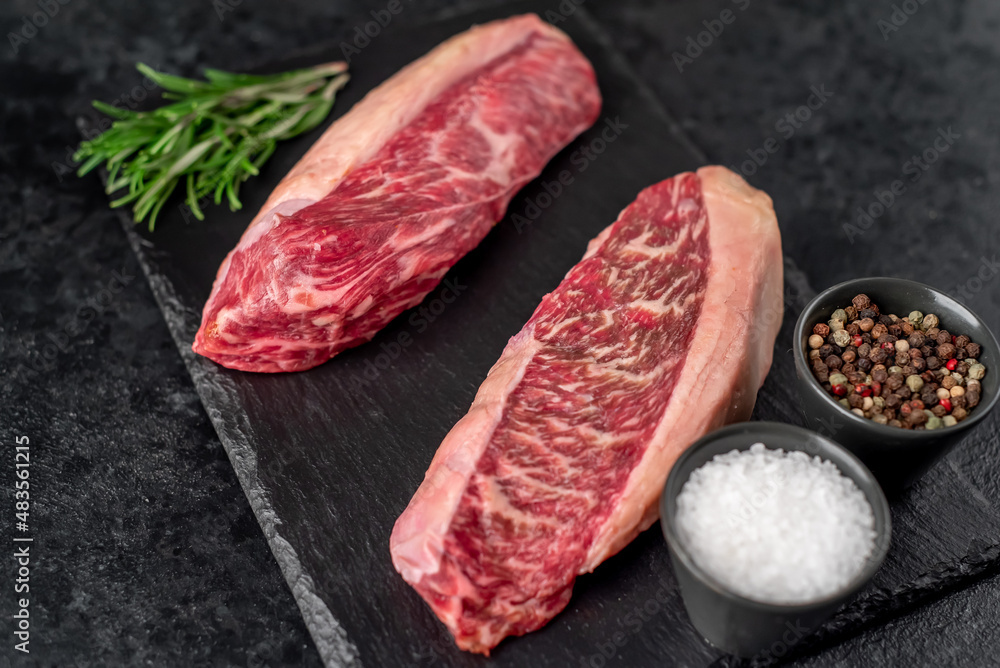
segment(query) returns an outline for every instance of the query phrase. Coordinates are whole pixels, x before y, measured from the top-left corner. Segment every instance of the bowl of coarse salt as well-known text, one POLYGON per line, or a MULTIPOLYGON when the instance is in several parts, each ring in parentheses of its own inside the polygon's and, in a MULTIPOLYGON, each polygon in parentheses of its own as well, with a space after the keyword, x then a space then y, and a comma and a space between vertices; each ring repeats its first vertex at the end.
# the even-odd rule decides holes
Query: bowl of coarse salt
POLYGON ((873 474, 852 453, 830 439, 800 427, 772 422, 745 422, 720 429, 700 439, 680 457, 667 478, 660 505, 661 523, 687 612, 695 628, 714 646, 742 657, 780 658, 833 614, 867 584, 883 562, 892 538, 888 502, 873 474))

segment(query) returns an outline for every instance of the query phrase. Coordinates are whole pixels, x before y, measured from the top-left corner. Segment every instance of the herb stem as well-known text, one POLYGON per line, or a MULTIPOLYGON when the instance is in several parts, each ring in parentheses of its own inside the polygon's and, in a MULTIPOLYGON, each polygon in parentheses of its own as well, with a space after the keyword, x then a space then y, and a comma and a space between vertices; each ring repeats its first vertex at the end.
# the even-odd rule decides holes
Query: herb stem
POLYGON ((337 93, 349 80, 346 63, 335 62, 273 75, 249 75, 206 69, 204 82, 158 72, 140 62, 136 69, 164 89, 163 97, 173 102, 150 111, 133 111, 94 101, 95 109, 115 119, 110 128, 91 140, 82 142, 73 157, 82 163, 77 173, 82 176, 104 163, 108 173, 105 189, 110 196, 128 190, 110 203, 113 208, 131 204, 136 223, 148 219, 149 230, 153 230, 158 213, 183 179, 184 200, 197 220, 204 220, 203 205, 210 199, 219 205, 224 194, 232 211, 240 209, 239 186, 257 173, 274 151, 276 143, 317 127, 331 111, 337 93))

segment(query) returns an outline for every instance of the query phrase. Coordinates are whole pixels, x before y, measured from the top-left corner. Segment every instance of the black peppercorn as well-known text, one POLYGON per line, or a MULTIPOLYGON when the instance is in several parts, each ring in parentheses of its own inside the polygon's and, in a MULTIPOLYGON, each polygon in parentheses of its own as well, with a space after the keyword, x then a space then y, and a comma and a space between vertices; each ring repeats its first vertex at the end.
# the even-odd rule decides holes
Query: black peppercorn
POLYGON ((967 357, 975 359, 978 359, 981 353, 981 347, 978 343, 970 342, 965 347, 967 357))
POLYGON ((870 359, 866 358, 859 358, 856 364, 859 369, 867 373, 871 370, 874 365, 870 359))
POLYGON ((963 348, 970 342, 970 338, 966 335, 960 335, 956 337, 955 344, 957 348, 963 348))
POLYGON ((947 343, 942 343, 937 347, 936 352, 938 359, 947 360, 951 359, 955 356, 956 348, 951 342, 945 342, 947 343))
POLYGON ((920 394, 921 401, 928 407, 934 406, 939 400, 936 394, 936 391, 925 385, 920 394))
POLYGON ((926 358, 926 363, 927 369, 932 370, 936 370, 941 368, 942 364, 938 357, 932 355, 926 358))

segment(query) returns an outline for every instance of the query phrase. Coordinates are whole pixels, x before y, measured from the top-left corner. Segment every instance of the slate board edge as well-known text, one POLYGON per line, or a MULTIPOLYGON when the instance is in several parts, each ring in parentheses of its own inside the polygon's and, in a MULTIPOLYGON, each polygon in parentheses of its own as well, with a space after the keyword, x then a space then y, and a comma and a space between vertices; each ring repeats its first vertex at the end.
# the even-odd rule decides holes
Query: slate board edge
MULTIPOLYGON (((195 354, 185 338, 197 328, 201 315, 188 309, 176 298, 172 284, 165 277, 155 274, 151 262, 143 251, 143 238, 136 233, 134 220, 125 210, 117 210, 131 246, 148 281, 168 327, 201 401, 217 433, 270 548, 301 612, 324 665, 329 667, 360 666, 359 653, 327 606, 317 594, 311 578, 303 572, 296 552, 278 531, 279 521, 276 517, 268 495, 258 480, 256 454, 244 434, 253 430, 250 425, 232 428, 223 412, 209 407, 219 403, 233 405, 235 390, 228 378, 218 371, 215 364, 195 354)), ((229 415, 229 420, 240 420, 241 415, 229 415)))
MULTIPOLYGON (((325 666, 361 666, 358 650, 317 593, 310 577, 302 573, 299 560, 293 548, 277 531, 278 523, 269 499, 256 477, 256 456, 241 429, 252 431, 250 424, 234 429, 220 410, 208 408, 215 399, 231 405, 235 388, 213 363, 200 358, 191 350, 188 341, 200 322, 200 315, 183 306, 175 296, 171 282, 154 271, 154 263, 144 252, 144 239, 137 233, 134 221, 127 211, 119 209, 117 213, 149 284, 201 400, 226 451, 257 520, 301 611, 307 627, 325 666)), ((957 563, 942 563, 906 585, 890 590, 867 591, 843 610, 813 638, 787 657, 803 655, 835 644, 868 628, 883 624, 919 606, 969 586, 989 575, 1000 565, 1000 552, 997 545, 987 545, 977 554, 969 554, 957 563), (886 607, 869 614, 873 608, 886 603, 886 607)), ((642 80, 592 17, 579 6, 577 17, 616 62, 621 71, 628 72, 641 96, 664 120, 680 143, 702 163, 709 163, 708 158, 686 135, 648 85, 642 80)), ((793 268, 799 286, 809 286, 805 274, 786 256, 786 271, 793 268)), ((460 16, 466 12, 442 12, 428 22, 460 16)), ((714 665, 734 665, 731 657, 722 657, 714 665)), ((309 53, 308 47, 296 53, 309 53)), ((85 126, 90 119, 80 119, 85 126)))

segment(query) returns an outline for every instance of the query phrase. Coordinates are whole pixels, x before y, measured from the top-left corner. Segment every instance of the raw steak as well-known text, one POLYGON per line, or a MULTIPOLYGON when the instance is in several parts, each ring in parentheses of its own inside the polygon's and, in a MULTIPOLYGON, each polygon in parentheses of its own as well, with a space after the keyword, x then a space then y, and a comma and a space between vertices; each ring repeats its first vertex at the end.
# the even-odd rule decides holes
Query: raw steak
POLYGON ((539 173, 552 156, 595 121, 602 103, 591 65, 564 34, 531 14, 479 26, 447 41, 375 89, 325 133, 279 185, 220 268, 192 349, 227 367, 258 372, 296 371, 314 367, 346 348, 365 342, 398 314, 422 301, 454 263, 474 247, 503 215, 512 196, 539 173))
POLYGON ((395 525, 390 545, 394 565, 448 627, 460 648, 485 654, 507 635, 519 635, 540 628, 568 603, 574 579, 617 552, 657 518, 657 500, 668 471, 680 453, 701 435, 728 422, 747 419, 769 368, 783 309, 781 240, 770 198, 723 167, 706 167, 650 186, 590 244, 585 257, 542 302, 521 332, 512 338, 478 392, 470 412, 457 423, 440 446, 419 489, 395 525))

